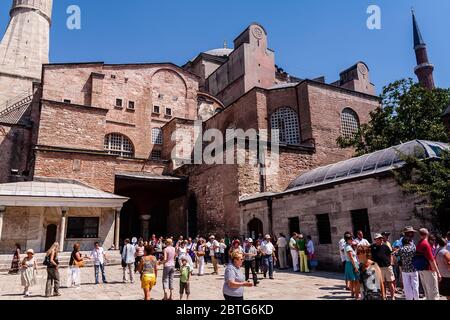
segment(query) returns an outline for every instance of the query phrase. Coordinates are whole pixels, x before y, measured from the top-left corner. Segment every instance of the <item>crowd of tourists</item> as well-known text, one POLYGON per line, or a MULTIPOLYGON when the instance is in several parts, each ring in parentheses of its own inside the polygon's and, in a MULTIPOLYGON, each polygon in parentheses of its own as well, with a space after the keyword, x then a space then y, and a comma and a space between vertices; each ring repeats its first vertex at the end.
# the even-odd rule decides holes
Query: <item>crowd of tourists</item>
MULTIPOLYGON (((121 263, 123 274, 123 283, 134 283, 138 273, 145 300, 150 300, 152 288, 157 284, 159 265, 162 270, 161 280, 164 293, 163 300, 173 300, 175 287, 175 273, 179 274, 179 299, 189 299, 191 292, 190 282, 192 276, 205 276, 205 265, 212 264, 213 275, 218 275, 220 266, 225 267, 224 274, 223 295, 226 300, 244 300, 244 287, 257 287, 262 277, 274 280, 274 269, 285 270, 291 267, 294 272, 310 273, 317 265, 313 241, 311 236, 305 236, 300 233, 293 233, 289 240, 283 233, 277 237, 269 235, 246 239, 228 238, 217 239, 213 234, 208 237, 185 238, 181 235, 178 239, 152 236, 148 241, 142 238, 125 239, 121 248, 121 263)), ((403 292, 407 300, 418 300, 421 294, 428 300, 439 300, 441 295, 450 299, 450 254, 449 233, 446 238, 430 234, 425 228, 418 231, 411 227, 406 227, 400 239, 390 244, 390 233, 375 234, 373 244, 365 239, 362 231, 356 232, 356 237, 350 232, 346 232, 339 242, 339 250, 345 274, 346 288, 354 299, 374 300, 395 299, 396 294, 403 292)), ((81 282, 80 273, 87 260, 92 260, 95 272, 95 284, 103 283, 107 283, 105 265, 109 261, 105 251, 97 241, 89 254, 82 255, 79 244, 74 244, 69 263, 67 287, 80 288, 81 282)), ((26 251, 26 257, 20 261, 21 247, 16 245, 10 273, 21 273, 21 281, 25 297, 30 295, 30 288, 36 285, 37 265, 32 248, 26 251)), ((59 253, 59 244, 55 242, 47 252, 43 263, 47 268, 46 297, 60 296, 59 253)))
POLYGON ((407 300, 419 300, 421 295, 427 300, 439 300, 441 295, 450 301, 450 231, 445 237, 431 234, 424 227, 416 231, 413 227, 409 226, 404 228, 401 238, 391 244, 389 232, 378 233, 374 235, 374 242, 370 243, 365 239, 362 231, 358 231, 355 238, 351 232, 346 232, 338 244, 345 274, 346 287, 351 293, 351 297, 357 300, 395 300, 396 293, 403 293, 407 300))

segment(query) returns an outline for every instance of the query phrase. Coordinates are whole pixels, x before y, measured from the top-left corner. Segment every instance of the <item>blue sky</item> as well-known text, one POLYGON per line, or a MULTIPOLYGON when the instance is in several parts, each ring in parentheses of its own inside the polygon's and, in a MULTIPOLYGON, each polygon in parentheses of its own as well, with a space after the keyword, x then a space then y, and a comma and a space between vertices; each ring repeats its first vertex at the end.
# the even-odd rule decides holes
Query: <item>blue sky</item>
MULTIPOLYGON (((256 21, 264 25, 269 35, 269 47, 275 50, 277 64, 293 75, 303 78, 312 78, 324 75, 328 83, 337 80, 340 72, 360 60, 366 61, 371 70, 371 77, 379 92, 383 85, 404 77, 414 77, 415 60, 412 48, 412 23, 410 8, 415 7, 421 30, 428 47, 431 62, 435 64, 435 80, 439 87, 450 87, 450 20, 448 16, 450 1, 446 0, 318 0, 314 1, 298 0, 229 0, 225 1, 203 0, 112 0, 54 0, 50 62, 71 62, 104 61, 110 63, 155 62, 171 62, 181 65, 201 51, 222 47, 225 39, 231 47, 234 38, 252 22, 256 21), (72 4, 80 5, 82 15, 82 30, 70 30, 66 29, 67 7, 72 4), (366 27, 367 7, 373 4, 380 6, 382 15, 382 30, 370 30, 366 27)), ((5 30, 11 1, 2 0, 0 4, 0 29, 5 30)))

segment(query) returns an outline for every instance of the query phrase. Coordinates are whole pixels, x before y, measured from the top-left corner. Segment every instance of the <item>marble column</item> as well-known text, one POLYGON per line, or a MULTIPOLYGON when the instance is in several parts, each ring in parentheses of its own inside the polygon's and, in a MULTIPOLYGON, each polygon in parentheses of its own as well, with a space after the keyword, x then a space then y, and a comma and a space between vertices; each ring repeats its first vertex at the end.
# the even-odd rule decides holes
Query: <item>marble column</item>
POLYGON ((67 216, 68 208, 61 208, 61 213, 62 213, 60 225, 60 239, 59 237, 60 252, 63 252, 64 250, 64 242, 66 234, 66 230, 67 216))
POLYGON ((2 237, 3 223, 3 221, 4 215, 6 211, 6 207, 4 206, 0 206, 0 241, 2 237))
POLYGON ((140 216, 141 224, 141 236, 145 239, 149 239, 150 235, 149 236, 149 231, 151 215, 142 215, 140 216))
POLYGON ((115 211, 114 236, 114 245, 116 250, 119 250, 120 243, 120 216, 122 208, 116 208, 115 211))

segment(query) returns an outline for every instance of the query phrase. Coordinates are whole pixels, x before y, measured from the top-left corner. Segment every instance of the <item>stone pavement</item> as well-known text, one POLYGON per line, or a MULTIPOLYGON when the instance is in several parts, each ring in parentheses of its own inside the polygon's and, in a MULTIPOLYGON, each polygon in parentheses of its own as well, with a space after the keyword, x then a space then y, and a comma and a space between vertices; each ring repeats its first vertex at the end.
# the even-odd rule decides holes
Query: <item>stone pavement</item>
MULTIPOLYGON (((343 274, 319 271, 309 274, 303 274, 278 271, 275 275, 275 280, 262 279, 258 287, 254 288, 245 288, 245 300, 350 300, 350 293, 344 289, 343 280, 343 274)), ((81 278, 82 284, 80 288, 66 288, 66 282, 68 269, 60 269, 61 283, 61 297, 50 298, 54 300, 143 300, 143 295, 137 274, 135 284, 122 284, 122 270, 120 266, 106 266, 108 284, 94 285, 94 267, 89 267, 81 269, 81 278)), ((207 275, 200 277, 195 274, 191 279, 191 300, 223 300, 222 292, 224 268, 220 266, 219 275, 212 275, 212 265, 208 264, 205 269, 207 275)), ((19 275, 9 275, 5 272, 0 273, 0 300, 47 299, 43 296, 45 291, 46 270, 39 270, 38 277, 38 284, 31 289, 31 297, 24 298, 19 275)), ((157 284, 152 291, 152 298, 158 300, 162 299, 163 293, 161 280, 162 270, 159 270, 157 284)), ((179 299, 178 285, 178 274, 176 274, 174 295, 174 299, 179 299)))

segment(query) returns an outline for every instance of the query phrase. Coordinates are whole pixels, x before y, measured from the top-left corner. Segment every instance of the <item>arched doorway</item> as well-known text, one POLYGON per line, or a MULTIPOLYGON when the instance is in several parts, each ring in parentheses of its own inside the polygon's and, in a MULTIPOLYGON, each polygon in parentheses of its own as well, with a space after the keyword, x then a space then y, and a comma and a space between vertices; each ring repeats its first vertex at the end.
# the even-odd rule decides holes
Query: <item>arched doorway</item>
POLYGON ((253 218, 248 224, 248 228, 249 234, 252 239, 257 239, 259 234, 263 234, 263 225, 262 221, 256 218, 253 218))
POLYGON ((51 224, 47 226, 46 231, 45 250, 45 251, 49 250, 52 245, 56 242, 57 231, 57 227, 55 224, 51 224))
POLYGON ((194 194, 192 194, 189 199, 188 210, 188 230, 189 236, 193 238, 197 236, 198 232, 198 209, 197 202, 196 198, 194 194))

